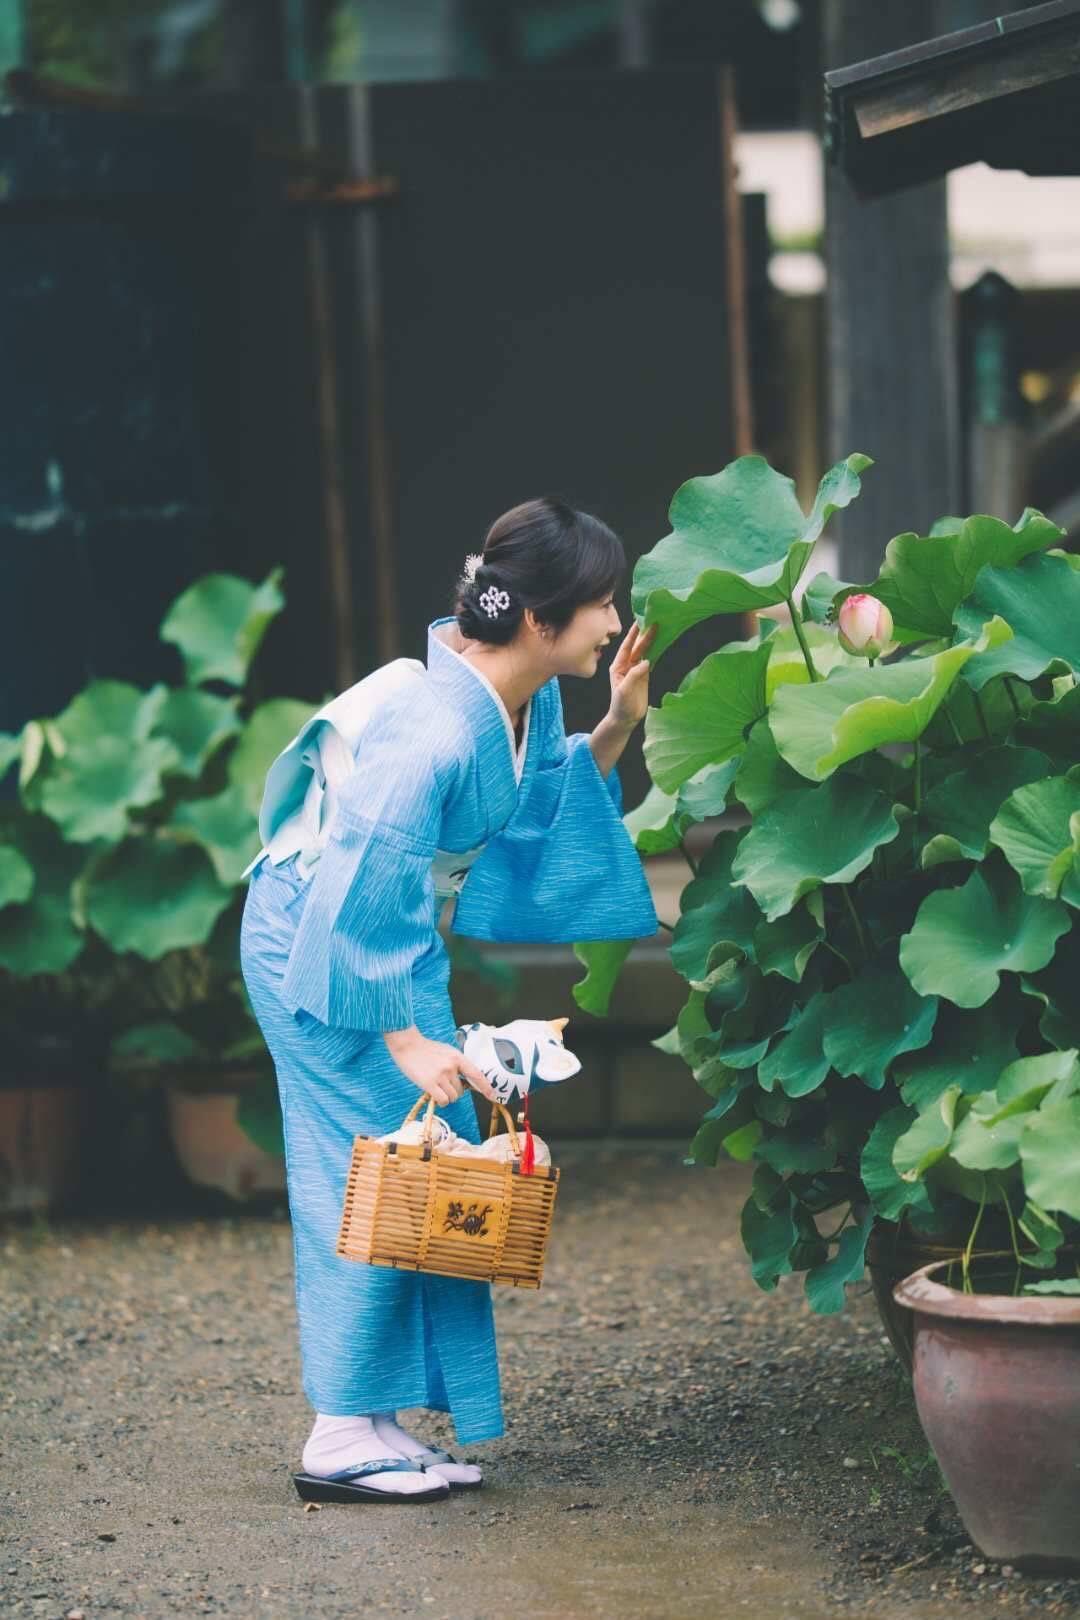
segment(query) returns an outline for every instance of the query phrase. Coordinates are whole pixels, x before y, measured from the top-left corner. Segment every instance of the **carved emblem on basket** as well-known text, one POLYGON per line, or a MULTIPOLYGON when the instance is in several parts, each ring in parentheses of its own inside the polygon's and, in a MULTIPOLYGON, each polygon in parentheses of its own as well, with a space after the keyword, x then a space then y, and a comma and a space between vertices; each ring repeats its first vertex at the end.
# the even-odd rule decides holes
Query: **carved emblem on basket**
POLYGON ((482 1246, 497 1241, 502 1205, 501 1200, 471 1199, 452 1192, 444 1192, 436 1195, 432 1216, 431 1230, 442 1237, 450 1239, 467 1239, 482 1246))
POLYGON ((456 1231, 470 1237, 483 1236, 487 1232, 486 1221, 493 1207, 489 1202, 481 1210, 477 1203, 470 1204, 467 1209, 461 1201, 449 1201, 443 1227, 443 1232, 456 1231))

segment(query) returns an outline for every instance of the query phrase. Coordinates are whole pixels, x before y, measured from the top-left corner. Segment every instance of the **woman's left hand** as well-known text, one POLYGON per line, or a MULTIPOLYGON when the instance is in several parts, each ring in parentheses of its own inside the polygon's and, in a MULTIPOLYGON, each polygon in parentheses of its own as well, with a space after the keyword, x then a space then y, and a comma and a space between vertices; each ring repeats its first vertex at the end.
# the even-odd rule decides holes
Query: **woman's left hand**
POLYGON ((654 642, 657 631, 655 623, 643 632, 635 621, 631 626, 610 666, 611 698, 609 713, 614 722, 629 731, 642 722, 648 707, 648 679, 650 668, 646 654, 654 642))

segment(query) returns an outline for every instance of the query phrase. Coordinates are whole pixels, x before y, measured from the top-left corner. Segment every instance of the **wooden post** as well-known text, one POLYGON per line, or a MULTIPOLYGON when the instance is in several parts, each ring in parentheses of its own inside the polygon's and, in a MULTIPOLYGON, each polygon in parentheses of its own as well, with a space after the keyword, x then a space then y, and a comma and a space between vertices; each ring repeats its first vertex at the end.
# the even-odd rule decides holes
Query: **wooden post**
MULTIPOLYGON (((826 176, 828 435, 830 462, 857 450, 875 458, 855 507, 833 520, 840 545, 840 574, 858 583, 875 578, 886 541, 898 532, 914 528, 925 534, 936 519, 956 510, 959 490, 958 395, 954 303, 950 284, 945 184, 943 180, 874 200, 860 200, 840 167, 829 163, 826 176)), ((838 68, 936 35, 934 0, 867 4, 865 0, 824 0, 824 69, 838 68)))

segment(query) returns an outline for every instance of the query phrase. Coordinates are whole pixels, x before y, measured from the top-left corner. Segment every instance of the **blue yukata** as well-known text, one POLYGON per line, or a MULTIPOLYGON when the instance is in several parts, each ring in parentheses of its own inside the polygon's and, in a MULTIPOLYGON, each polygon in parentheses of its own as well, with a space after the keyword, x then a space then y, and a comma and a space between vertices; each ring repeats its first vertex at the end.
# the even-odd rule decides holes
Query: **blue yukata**
MULTIPOLYGON (((364 729, 335 795, 332 819, 313 867, 296 854, 259 860, 251 877, 242 926, 241 961, 250 999, 275 1064, 283 1115, 304 1393, 318 1413, 343 1417, 422 1406, 451 1413, 459 1442, 474 1443, 500 1436, 503 1426, 490 1288, 484 1283, 358 1263, 335 1254, 353 1138, 395 1130, 419 1094, 390 1056, 381 1033, 415 1024, 428 1038, 452 1044, 457 1027, 448 992, 449 959, 437 925, 443 899, 454 895, 453 931, 486 940, 560 942, 652 936, 658 923, 639 857, 623 824, 619 774, 601 775, 585 733, 566 737, 557 677, 543 685, 526 704, 519 747, 506 708, 486 676, 460 655, 456 621, 446 617, 429 625, 426 665, 411 664, 412 678, 390 686, 364 729)), ((472 1095, 439 1111, 454 1132, 471 1141, 480 1140, 472 1095)), ((520 1016, 552 1016, 557 1009, 522 1008, 520 1016)))

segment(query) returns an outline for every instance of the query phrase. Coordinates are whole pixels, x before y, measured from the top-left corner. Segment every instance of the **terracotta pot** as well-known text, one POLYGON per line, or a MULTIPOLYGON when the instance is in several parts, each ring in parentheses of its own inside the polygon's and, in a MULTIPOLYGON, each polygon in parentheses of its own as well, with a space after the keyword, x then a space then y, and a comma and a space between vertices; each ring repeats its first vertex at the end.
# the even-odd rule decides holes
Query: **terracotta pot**
POLYGON ((4 1085, 0 1090, 0 1214, 50 1210, 62 1203, 70 1187, 84 1130, 87 1104, 86 1086, 43 1078, 38 1082, 21 1086, 4 1085))
POLYGON ((166 1089, 168 1115, 173 1143, 183 1170, 194 1183, 223 1191, 240 1202, 262 1193, 283 1192, 286 1184, 284 1159, 257 1146, 237 1122, 238 1092, 195 1092, 169 1085, 166 1089))
POLYGON ((914 1390, 920 1420, 970 1536, 985 1555, 1029 1571, 1080 1573, 1080 1467, 1080 1298, 983 1293, 967 1295, 934 1280, 949 1264, 939 1261, 923 1267, 896 1287, 895 1300, 914 1315, 914 1390))
POLYGON ((867 1268, 876 1305, 891 1346, 908 1372, 912 1370, 913 1320, 910 1312, 897 1304, 894 1295, 895 1286, 915 1271, 933 1262, 955 1260, 962 1252, 967 1234, 963 1234, 955 1243, 920 1240, 907 1230, 890 1222, 876 1220, 870 1234, 866 1250, 867 1268))

